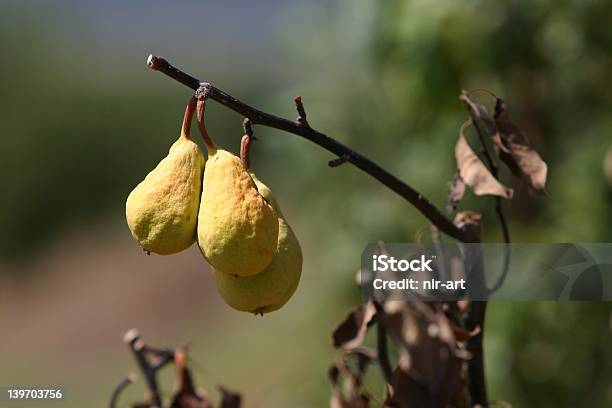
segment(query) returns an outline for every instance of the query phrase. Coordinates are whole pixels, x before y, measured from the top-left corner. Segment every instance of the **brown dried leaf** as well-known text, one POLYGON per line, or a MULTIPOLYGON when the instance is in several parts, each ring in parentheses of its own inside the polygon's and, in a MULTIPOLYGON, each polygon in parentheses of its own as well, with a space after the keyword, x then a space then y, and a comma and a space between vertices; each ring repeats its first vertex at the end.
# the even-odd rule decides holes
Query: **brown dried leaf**
POLYGON ((545 186, 547 175, 547 166, 536 151, 531 147, 527 137, 521 129, 515 124, 508 120, 509 116, 506 103, 501 99, 497 97, 494 116, 495 124, 499 133, 499 144, 500 148, 499 155, 501 159, 510 169, 515 176, 526 179, 529 192, 541 194, 545 193, 545 186))
POLYGON ((463 181, 469 186, 476 195, 494 195, 508 199, 512 198, 513 190, 503 185, 493 177, 487 168, 473 151, 465 139, 463 132, 464 127, 462 127, 455 149, 455 155, 458 169, 458 173, 463 181))
POLYGON ((456 210, 457 206, 461 201, 464 195, 465 191, 465 184, 459 175, 460 174, 455 174, 452 182, 450 188, 446 203, 446 209, 448 213, 452 213, 456 210))
POLYGON ((332 391, 330 401, 330 407, 337 408, 365 408, 369 407, 370 397, 362 391, 362 380, 368 365, 375 357, 375 353, 368 349, 361 349, 350 352, 337 360, 335 364, 329 369, 328 374, 329 379, 332 385, 332 391), (352 359, 354 364, 350 365, 352 359))
POLYGON ((223 408, 240 408, 242 398, 240 394, 234 391, 228 389, 222 386, 217 386, 221 394, 221 398, 220 407, 223 408))
POLYGON ((350 350, 360 346, 362 343, 367 333, 368 326, 372 320, 376 312, 374 304, 370 300, 367 304, 359 306, 348 314, 344 321, 339 324, 332 334, 332 339, 334 347, 346 350, 350 350))
POLYGON ((177 369, 178 383, 178 390, 173 397, 170 408, 212 408, 212 404, 202 391, 196 389, 193 383, 191 373, 186 365, 186 351, 180 348, 176 350, 174 360, 177 369))
POLYGON ((399 365, 394 374, 391 392, 388 396, 386 406, 444 407, 456 396, 460 383, 460 374, 462 363, 455 338, 449 320, 436 306, 417 301, 411 302, 386 302, 385 307, 385 324, 389 333, 396 342, 400 351, 399 365))
POLYGON ((526 180, 530 192, 540 194, 545 193, 545 186, 547 175, 547 165, 538 154, 531 146, 525 134, 518 126, 511 122, 500 120, 497 124, 501 137, 501 142, 506 150, 500 151, 500 159, 516 174, 522 177, 526 180))

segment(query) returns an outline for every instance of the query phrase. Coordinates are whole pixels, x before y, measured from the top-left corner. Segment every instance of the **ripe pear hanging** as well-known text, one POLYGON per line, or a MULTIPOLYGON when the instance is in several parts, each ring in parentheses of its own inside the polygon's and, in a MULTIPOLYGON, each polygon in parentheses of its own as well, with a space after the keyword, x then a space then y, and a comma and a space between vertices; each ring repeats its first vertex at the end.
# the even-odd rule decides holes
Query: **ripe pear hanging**
MULTIPOLYGON (((259 191, 273 207, 278 215, 278 240, 274 257, 269 265, 261 272, 252 276, 232 276, 214 269, 213 272, 217 288, 226 303, 235 309, 256 314, 268 313, 279 309, 291 298, 299 283, 302 265, 302 254, 300 245, 293 231, 285 219, 270 189, 256 177, 254 173, 250 172, 252 178, 256 184, 259 191)), ((249 167, 248 156, 250 137, 245 135, 242 140, 241 151, 241 156, 246 167, 249 167)))
POLYGON ((196 105, 196 99, 192 97, 186 109, 179 138, 171 147, 168 154, 129 195, 126 202, 126 219, 134 239, 147 251, 163 255, 179 252, 187 248, 195 241, 198 210, 202 185, 202 174, 205 164, 205 158, 197 144, 190 139, 190 125, 196 105))
POLYGON ((199 246, 205 258, 217 270, 230 275, 247 276, 259 273, 271 262, 277 247, 278 225, 276 212, 259 192, 247 169, 239 158, 228 151, 218 148, 207 134, 204 122, 205 101, 198 101, 198 121, 202 135, 206 141, 209 157, 204 173, 202 194, 200 204, 197 233, 199 246))

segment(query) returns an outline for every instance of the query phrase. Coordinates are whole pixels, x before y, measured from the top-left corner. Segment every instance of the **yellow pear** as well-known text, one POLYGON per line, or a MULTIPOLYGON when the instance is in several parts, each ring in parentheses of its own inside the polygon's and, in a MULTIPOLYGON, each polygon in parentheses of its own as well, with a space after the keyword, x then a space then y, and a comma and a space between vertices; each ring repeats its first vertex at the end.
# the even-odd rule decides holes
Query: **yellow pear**
MULTIPOLYGON (((246 277, 229 275, 213 269, 214 278, 219 292, 228 305, 238 310, 258 314, 268 313, 279 309, 291 298, 299 283, 302 265, 302 254, 300 245, 291 228, 284 218, 275 198, 269 188, 256 177, 254 173, 250 174, 261 194, 275 209, 278 215, 278 240, 275 254, 270 264, 261 272, 255 275, 246 277)), ((250 137, 247 141, 243 138, 243 147, 250 142, 250 137)), ((241 149, 241 155, 243 155, 244 149, 241 149)), ((244 164, 249 164, 247 158, 244 164)), ((246 150, 248 155, 248 146, 246 150)))
POLYGON ((186 249, 195 241, 199 202, 202 182, 202 174, 205 164, 205 158, 198 145, 190 139, 190 124, 197 101, 193 97, 187 106, 179 138, 171 147, 168 154, 129 195, 126 202, 126 219, 134 239, 147 251, 163 255, 175 253, 186 249))
MULTIPOLYGON (((270 264, 276 250, 278 235, 277 213, 259 192, 248 170, 240 159, 228 151, 218 148, 208 136, 204 124, 203 109, 198 108, 198 122, 208 150, 209 156, 204 172, 202 193, 198 218, 197 239, 202 253, 213 268, 230 275, 249 276, 259 273, 270 264)), ((200 106, 205 106, 202 100, 200 106)))

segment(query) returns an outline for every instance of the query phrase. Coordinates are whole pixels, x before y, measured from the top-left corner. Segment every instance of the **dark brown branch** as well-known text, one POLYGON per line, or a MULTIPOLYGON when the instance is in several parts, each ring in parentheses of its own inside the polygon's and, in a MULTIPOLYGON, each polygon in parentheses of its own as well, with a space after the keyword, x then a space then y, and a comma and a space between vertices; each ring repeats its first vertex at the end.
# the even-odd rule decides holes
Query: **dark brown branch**
POLYGON ((476 327, 480 327, 480 331, 472 337, 467 340, 466 348, 471 355, 467 368, 468 372, 468 388, 470 400, 470 407, 478 406, 485 407, 489 407, 487 392, 486 377, 484 361, 484 348, 483 346, 487 301, 473 301, 469 303, 468 314, 466 318, 466 325, 469 331, 473 331, 476 327))
POLYGON ((130 348, 145 379, 150 396, 151 402, 155 407, 161 408, 162 406, 161 397, 156 377, 156 369, 161 367, 154 367, 149 362, 146 355, 146 347, 140 337, 139 333, 134 329, 128 331, 124 337, 124 342, 129 345, 130 348))
POLYGON ((465 238, 460 230, 436 207, 417 191, 366 157, 342 144, 336 140, 302 123, 275 116, 252 107, 219 89, 209 84, 199 80, 173 66, 161 57, 150 55, 147 61, 148 66, 152 69, 161 72, 194 90, 198 90, 204 84, 207 92, 207 97, 248 118, 255 124, 282 130, 302 137, 316 144, 351 163, 383 184, 404 198, 420 211, 428 220, 449 236, 461 241, 465 238))

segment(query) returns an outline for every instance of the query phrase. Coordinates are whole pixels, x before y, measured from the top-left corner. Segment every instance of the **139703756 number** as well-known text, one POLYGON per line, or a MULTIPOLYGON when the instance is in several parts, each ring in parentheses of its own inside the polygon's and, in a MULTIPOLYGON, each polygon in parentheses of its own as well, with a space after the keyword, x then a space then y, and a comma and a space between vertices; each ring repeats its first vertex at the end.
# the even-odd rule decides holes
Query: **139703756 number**
POLYGON ((9 399, 63 399, 63 393, 61 389, 15 389, 9 388, 7 390, 9 399))

